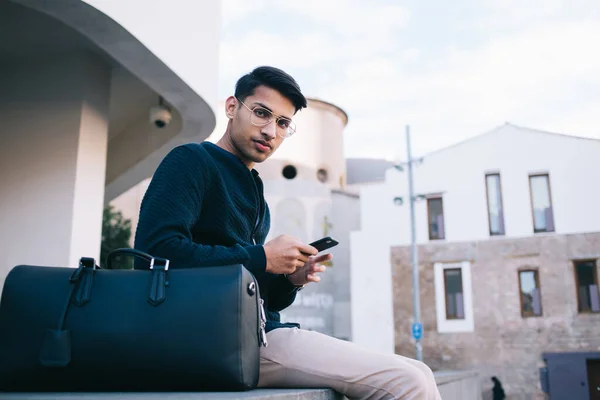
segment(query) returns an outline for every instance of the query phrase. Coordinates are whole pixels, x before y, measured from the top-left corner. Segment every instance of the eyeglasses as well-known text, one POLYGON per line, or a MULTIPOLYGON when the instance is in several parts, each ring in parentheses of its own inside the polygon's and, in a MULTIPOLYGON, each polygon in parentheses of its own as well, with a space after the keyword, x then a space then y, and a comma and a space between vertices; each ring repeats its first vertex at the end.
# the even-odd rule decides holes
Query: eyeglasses
POLYGON ((266 126, 271 123, 275 118, 276 122, 276 131, 279 136, 283 138, 290 138, 296 131, 296 127, 293 121, 288 118, 281 116, 275 114, 269 110, 261 106, 256 106, 252 108, 248 107, 245 103, 238 99, 236 99, 250 111, 250 122, 256 126, 266 126))

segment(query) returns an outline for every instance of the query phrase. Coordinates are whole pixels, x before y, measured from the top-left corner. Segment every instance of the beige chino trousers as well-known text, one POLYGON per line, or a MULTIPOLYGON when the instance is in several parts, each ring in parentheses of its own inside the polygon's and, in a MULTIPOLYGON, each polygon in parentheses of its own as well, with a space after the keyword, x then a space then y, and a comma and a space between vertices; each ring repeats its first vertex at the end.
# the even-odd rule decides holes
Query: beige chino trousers
POLYGON ((341 340, 316 332, 293 328, 279 328, 267 333, 268 346, 261 348, 259 387, 290 388, 331 388, 351 399, 368 399, 441 400, 432 372, 424 363, 398 355, 374 352, 360 347, 353 343, 341 340))

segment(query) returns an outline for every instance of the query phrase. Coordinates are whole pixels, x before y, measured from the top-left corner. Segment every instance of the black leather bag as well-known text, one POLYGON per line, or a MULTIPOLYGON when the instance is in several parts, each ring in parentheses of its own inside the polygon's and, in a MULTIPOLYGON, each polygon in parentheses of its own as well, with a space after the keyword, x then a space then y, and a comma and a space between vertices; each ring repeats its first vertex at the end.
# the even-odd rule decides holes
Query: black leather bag
POLYGON ((168 261, 131 249, 120 249, 108 255, 107 264, 118 255, 133 255, 149 261, 149 269, 139 270, 100 269, 93 259, 82 258, 78 268, 35 266, 17 266, 12 269, 5 280, 0 306, 0 391, 240 391, 254 388, 258 383, 260 346, 266 345, 264 312, 257 282, 253 275, 241 265, 178 269, 168 269, 168 261))

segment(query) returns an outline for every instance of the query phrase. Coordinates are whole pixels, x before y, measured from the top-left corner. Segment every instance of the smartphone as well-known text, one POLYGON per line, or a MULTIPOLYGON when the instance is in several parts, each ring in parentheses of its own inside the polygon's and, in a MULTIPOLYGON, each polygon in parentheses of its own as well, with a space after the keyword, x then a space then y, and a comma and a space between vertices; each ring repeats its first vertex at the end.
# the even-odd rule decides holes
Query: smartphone
POLYGON ((309 244, 310 246, 314 247, 320 252, 335 246, 339 244, 339 242, 332 238, 328 236, 313 242, 309 244))

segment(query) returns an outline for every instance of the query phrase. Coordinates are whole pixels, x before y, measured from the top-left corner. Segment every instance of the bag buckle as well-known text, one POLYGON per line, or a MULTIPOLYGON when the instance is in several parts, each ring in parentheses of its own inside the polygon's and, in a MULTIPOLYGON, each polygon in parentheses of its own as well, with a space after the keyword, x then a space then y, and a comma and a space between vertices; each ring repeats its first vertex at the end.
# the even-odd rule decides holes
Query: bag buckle
POLYGON ((268 345, 265 328, 266 324, 266 315, 264 309, 264 301, 261 297, 260 302, 259 310, 260 312, 260 339, 261 343, 260 343, 263 347, 267 347, 268 345))
POLYGON ((170 260, 168 259, 158 258, 152 258, 150 261, 150 265, 149 269, 154 269, 155 260, 156 260, 165 264, 159 266, 165 271, 168 271, 169 267, 170 260))

